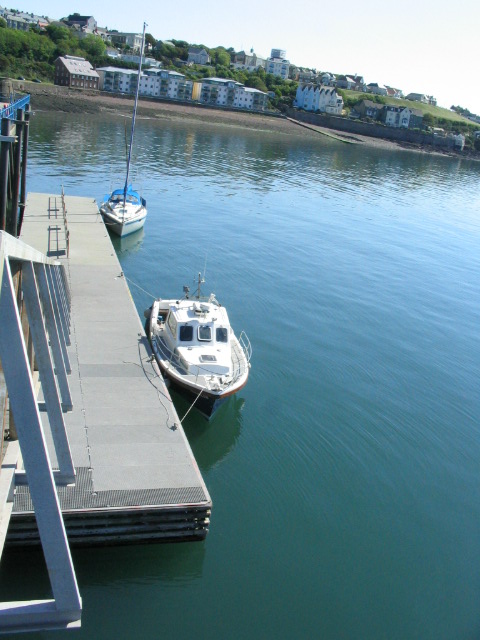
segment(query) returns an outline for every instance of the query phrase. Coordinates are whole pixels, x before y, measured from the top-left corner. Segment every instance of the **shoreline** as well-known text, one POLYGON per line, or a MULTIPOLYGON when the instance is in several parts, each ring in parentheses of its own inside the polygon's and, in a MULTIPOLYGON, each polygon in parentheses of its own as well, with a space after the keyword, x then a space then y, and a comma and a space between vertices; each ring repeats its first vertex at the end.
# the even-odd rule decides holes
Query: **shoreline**
MULTIPOLYGON (((199 121, 205 124, 218 125, 252 129, 261 131, 312 138, 312 132, 340 142, 366 146, 385 150, 408 151, 443 157, 480 161, 478 154, 435 149, 429 146, 405 143, 351 133, 342 132, 332 129, 310 125, 306 128, 303 124, 283 116, 276 116, 218 109, 205 106, 192 105, 139 98, 137 113, 140 117, 152 117, 174 121, 179 120, 199 121)), ((14 87, 30 94, 32 111, 39 110, 59 111, 67 113, 88 113, 111 112, 119 114, 130 115, 132 111, 133 97, 113 95, 103 92, 90 92, 51 85, 12 81, 14 87)))

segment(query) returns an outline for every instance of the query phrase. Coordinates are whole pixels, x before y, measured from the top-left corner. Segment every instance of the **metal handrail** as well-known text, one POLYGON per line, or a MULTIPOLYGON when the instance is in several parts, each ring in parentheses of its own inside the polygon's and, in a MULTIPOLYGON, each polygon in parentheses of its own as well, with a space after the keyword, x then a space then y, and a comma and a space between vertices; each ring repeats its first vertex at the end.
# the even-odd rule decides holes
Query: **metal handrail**
POLYGON ((7 233, 0 231, 0 353, 10 408, 14 417, 24 471, 18 470, 17 455, 0 473, 0 492, 3 502, 0 507, 7 523, 11 512, 15 485, 28 483, 40 537, 51 582, 53 599, 32 601, 0 603, 0 634, 26 630, 43 630, 62 627, 79 626, 82 606, 55 483, 71 483, 75 481, 75 472, 62 413, 71 403, 66 376, 65 328, 68 324, 68 310, 64 307, 69 295, 62 291, 66 278, 60 273, 64 266, 7 233), (18 296, 12 273, 19 270, 21 274, 20 280, 36 362, 38 369, 58 465, 59 472, 52 470, 41 418, 18 306, 18 296))
POLYGON ((70 233, 68 229, 67 218, 67 212, 65 199, 64 188, 62 184, 61 195, 62 209, 64 225, 65 230, 66 246, 66 251, 67 259, 69 256, 69 251, 70 233))
POLYGON ((30 103, 30 95, 27 95, 7 105, 0 110, 0 118, 16 119, 17 110, 23 108, 30 103))
MULTIPOLYGON (((160 354, 160 356, 171 364, 177 369, 181 369, 185 372, 185 367, 179 354, 169 348, 162 337, 154 334, 153 338, 160 354)), ((239 366, 228 382, 223 384, 223 388, 227 389, 235 383, 245 372, 245 368, 241 366, 241 361, 239 357, 235 364, 239 366)), ((243 352, 247 361, 247 367, 251 354, 251 346, 247 336, 242 332, 241 336, 249 350, 249 352, 238 338, 237 342, 240 348, 243 352)), ((198 370, 195 377, 196 383, 200 376, 204 376, 213 375, 218 376, 219 374, 199 365, 196 365, 198 370)), ((232 350, 235 355, 236 352, 234 346, 234 342, 232 339, 232 350)))

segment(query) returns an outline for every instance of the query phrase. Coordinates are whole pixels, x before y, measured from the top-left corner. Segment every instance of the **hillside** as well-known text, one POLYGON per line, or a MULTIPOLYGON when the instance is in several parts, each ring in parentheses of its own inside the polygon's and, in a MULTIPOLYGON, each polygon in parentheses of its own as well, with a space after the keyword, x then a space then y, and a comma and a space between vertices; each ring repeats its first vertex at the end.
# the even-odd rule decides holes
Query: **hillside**
MULTIPOLYGON (((448 109, 419 102, 404 99, 390 98, 386 96, 381 96, 381 102, 385 104, 414 108, 420 111, 424 114, 429 114, 438 121, 444 120, 448 122, 466 124, 480 129, 480 125, 477 125, 471 121, 455 112, 448 109)), ((378 99, 379 96, 374 96, 370 94, 362 94, 357 91, 347 90, 342 90, 342 94, 346 96, 349 102, 358 101, 364 99, 378 99)))

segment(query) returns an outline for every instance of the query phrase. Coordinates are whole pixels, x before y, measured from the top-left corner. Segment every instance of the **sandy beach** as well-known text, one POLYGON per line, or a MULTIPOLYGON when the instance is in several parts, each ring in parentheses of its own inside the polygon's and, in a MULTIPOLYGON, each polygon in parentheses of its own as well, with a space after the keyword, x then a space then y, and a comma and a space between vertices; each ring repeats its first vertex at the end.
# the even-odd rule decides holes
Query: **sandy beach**
MULTIPOLYGON (((311 139, 312 135, 324 135, 343 142, 369 146, 381 149, 407 151, 459 158, 480 159, 478 155, 465 152, 440 151, 431 147, 398 142, 355 134, 351 134, 314 126, 306 127, 287 118, 225 110, 145 99, 139 99, 138 108, 138 116, 172 120, 186 120, 199 121, 206 124, 245 128, 276 133, 287 136, 307 137, 311 139)), ((31 107, 33 111, 53 110, 74 113, 98 113, 102 111, 110 111, 127 115, 131 115, 133 104, 133 97, 111 95, 104 92, 88 92, 50 85, 13 81, 14 87, 31 94, 31 107)))

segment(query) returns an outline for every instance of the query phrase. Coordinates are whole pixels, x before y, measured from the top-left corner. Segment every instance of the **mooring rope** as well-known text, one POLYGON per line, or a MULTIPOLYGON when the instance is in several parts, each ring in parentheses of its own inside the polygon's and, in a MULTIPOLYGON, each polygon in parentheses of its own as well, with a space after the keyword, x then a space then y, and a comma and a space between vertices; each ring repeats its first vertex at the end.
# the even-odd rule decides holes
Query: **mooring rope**
POLYGON ((183 417, 180 421, 181 424, 183 424, 184 419, 185 419, 195 404, 202 393, 203 391, 203 389, 201 389, 197 396, 190 407, 187 411, 183 417))
POLYGON ((155 300, 156 298, 153 294, 149 292, 144 289, 139 285, 129 278, 126 277, 124 273, 123 276, 128 283, 133 285, 135 286, 144 293, 151 297, 155 300))

